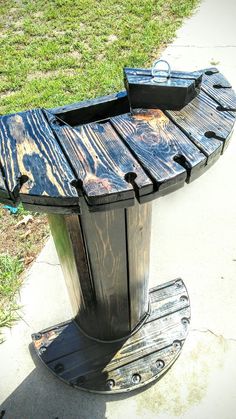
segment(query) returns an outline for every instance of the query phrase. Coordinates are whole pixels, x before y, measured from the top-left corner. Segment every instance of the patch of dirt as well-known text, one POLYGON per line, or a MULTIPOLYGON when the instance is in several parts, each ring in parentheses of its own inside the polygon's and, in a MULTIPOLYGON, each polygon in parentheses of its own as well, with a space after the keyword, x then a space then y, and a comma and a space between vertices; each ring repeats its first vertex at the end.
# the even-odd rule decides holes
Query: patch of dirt
POLYGON ((111 35, 113 34, 109 35, 107 39, 107 43, 112 43, 118 40, 118 37, 115 35, 111 35))
POLYGON ((24 264, 25 268, 33 262, 43 247, 49 235, 49 228, 46 215, 40 214, 36 214, 19 211, 19 214, 12 214, 6 209, 0 206, 0 234, 1 238, 0 245, 0 254, 8 254, 12 256, 16 256, 20 258, 24 264))
POLYGON ((69 69, 65 69, 46 71, 36 71, 33 73, 29 73, 27 76, 27 80, 29 81, 37 79, 44 78, 56 77, 63 73, 63 75, 69 76, 73 76, 76 75, 76 70, 72 68, 67 68, 69 69))
POLYGON ((80 52, 76 51, 72 51, 72 52, 66 54, 66 55, 74 58, 78 60, 80 60, 82 58, 82 54, 80 52))

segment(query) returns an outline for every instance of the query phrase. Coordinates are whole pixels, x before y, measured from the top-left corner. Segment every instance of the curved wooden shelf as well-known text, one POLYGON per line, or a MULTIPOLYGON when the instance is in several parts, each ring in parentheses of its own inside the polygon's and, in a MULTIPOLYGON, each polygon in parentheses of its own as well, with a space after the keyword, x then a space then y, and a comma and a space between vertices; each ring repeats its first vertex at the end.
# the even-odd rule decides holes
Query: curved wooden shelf
POLYGON ((200 95, 180 111, 136 110, 134 114, 130 115, 127 96, 123 93, 50 110, 36 109, 11 115, 5 115, 0 118, 0 202, 16 205, 22 202, 26 208, 38 211, 68 214, 81 212, 81 200, 85 201, 91 212, 135 205, 136 198, 140 203, 146 202, 177 189, 201 175, 223 152, 228 144, 235 120, 236 97, 229 82, 215 68, 205 69, 200 95))

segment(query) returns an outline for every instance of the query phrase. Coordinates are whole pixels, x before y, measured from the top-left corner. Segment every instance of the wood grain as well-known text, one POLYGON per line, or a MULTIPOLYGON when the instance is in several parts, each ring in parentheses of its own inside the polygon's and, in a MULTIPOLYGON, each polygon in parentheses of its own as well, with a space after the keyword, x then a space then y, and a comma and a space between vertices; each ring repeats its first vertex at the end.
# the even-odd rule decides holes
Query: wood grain
POLYGON ((231 85, 225 77, 215 68, 209 68, 204 71, 203 79, 202 84, 202 90, 215 100, 220 106, 220 107, 224 108, 229 111, 236 111, 236 95, 231 85))
POLYGON ((198 97, 197 97, 183 109, 180 111, 165 111, 166 114, 191 140, 207 157, 207 164, 214 162, 220 155, 230 136, 234 123, 234 117, 228 112, 221 112, 217 110, 217 103, 205 93, 201 92, 198 97))
POLYGON ((141 205, 136 204, 134 207, 129 208, 125 210, 126 224, 126 233, 128 261, 129 300, 130 308, 130 329, 133 330, 148 311, 149 272, 150 252, 151 223, 152 207, 152 203, 148 203, 141 205))
MULTIPOLYGON (((111 340, 120 338, 128 334, 130 329, 129 314, 128 288, 126 242, 126 227, 125 222, 124 209, 119 209, 96 213, 91 213, 83 209, 80 217, 81 225, 86 246, 91 274, 93 279, 95 298, 94 302, 96 313, 96 330, 94 336, 106 340, 111 340)), ((86 333, 91 334, 91 326, 87 323, 86 333)))
POLYGON ((51 126, 70 162, 77 176, 81 183, 88 205, 100 205, 133 198, 134 200, 136 190, 138 196, 144 194, 151 193, 153 189, 153 185, 151 181, 144 172, 142 168, 122 142, 117 134, 114 130, 109 122, 99 123, 93 123, 72 128, 68 125, 58 125, 55 119, 48 115, 51 126))
POLYGON ((198 175, 203 170, 206 163, 206 158, 192 142, 159 110, 137 110, 134 115, 127 114, 115 117, 111 119, 112 123, 124 140, 127 145, 137 157, 154 182, 157 189, 163 193, 168 193, 168 188, 182 187, 186 179, 190 180, 198 175))
POLYGON ((181 350, 187 334, 190 317, 190 310, 188 297, 186 289, 182 281, 178 280, 157 287, 150 292, 151 311, 152 315, 137 332, 125 340, 106 344, 94 341, 85 337, 78 329, 73 321, 44 330, 37 335, 33 336, 35 349, 49 368, 61 378, 74 386, 92 391, 110 392, 128 391, 146 384, 155 378, 159 378, 175 361, 181 350), (179 306, 179 295, 185 298, 185 306, 179 306), (114 380, 114 388, 110 389, 107 386, 107 380, 114 380), (139 374, 140 381, 134 383, 132 379, 134 374, 139 374), (161 298, 158 297, 161 290, 161 298))
POLYGON ((22 202, 28 202, 32 204, 70 205, 78 203, 78 199, 76 190, 71 184, 75 178, 62 152, 55 139, 51 130, 40 109, 36 109, 31 111, 10 115, 0 117, 0 161, 5 173, 7 186, 13 197, 17 199, 20 193, 22 202))

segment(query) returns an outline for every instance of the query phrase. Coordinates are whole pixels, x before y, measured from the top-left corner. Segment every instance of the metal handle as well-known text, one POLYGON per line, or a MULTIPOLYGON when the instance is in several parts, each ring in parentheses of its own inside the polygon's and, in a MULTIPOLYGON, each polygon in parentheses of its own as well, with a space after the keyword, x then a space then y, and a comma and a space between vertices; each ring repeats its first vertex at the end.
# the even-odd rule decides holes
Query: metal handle
POLYGON ((153 79, 154 82, 159 83, 166 82, 170 76, 171 72, 171 69, 169 64, 167 61, 158 59, 153 64, 151 72, 153 79), (167 68, 168 69, 158 69, 157 67, 159 63, 163 63, 166 64, 167 68))

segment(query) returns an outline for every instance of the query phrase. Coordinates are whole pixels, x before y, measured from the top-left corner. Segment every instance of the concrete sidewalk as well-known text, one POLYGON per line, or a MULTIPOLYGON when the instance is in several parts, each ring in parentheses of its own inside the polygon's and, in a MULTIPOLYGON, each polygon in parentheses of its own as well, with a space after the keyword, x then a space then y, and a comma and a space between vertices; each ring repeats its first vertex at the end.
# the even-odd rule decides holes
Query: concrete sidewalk
MULTIPOLYGON (((4 419, 114 419, 123 417, 153 419, 171 419, 177 417, 183 419, 232 419, 236 418, 236 270, 236 139, 235 133, 224 156, 206 173, 192 184, 153 203, 153 219, 150 287, 181 276, 186 283, 191 299, 192 315, 191 330, 180 357, 162 380, 138 393, 110 397, 85 393, 71 388, 58 380, 42 365, 30 349, 31 333, 70 318, 70 307, 61 271, 51 239, 29 272, 21 294, 22 320, 11 330, 7 330, 7 341, 0 346, 0 410, 6 410, 4 419)), ((215 65, 221 70, 236 89, 236 41, 235 28, 236 2, 232 0, 219 1, 205 0, 192 18, 186 21, 173 44, 164 51, 163 55, 174 68, 193 70, 215 65)))

